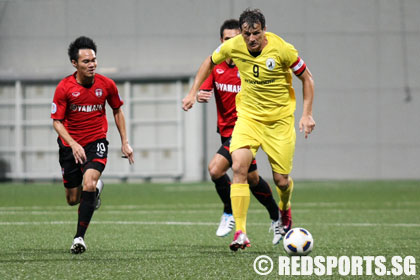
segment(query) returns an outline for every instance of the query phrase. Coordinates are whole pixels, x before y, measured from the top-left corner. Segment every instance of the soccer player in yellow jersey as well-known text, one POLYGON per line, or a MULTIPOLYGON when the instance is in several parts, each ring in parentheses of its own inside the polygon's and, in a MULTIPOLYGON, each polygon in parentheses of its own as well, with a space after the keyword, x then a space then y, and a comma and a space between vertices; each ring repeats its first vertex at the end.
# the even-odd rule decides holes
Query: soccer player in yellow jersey
POLYGON ((279 231, 284 235, 291 227, 291 210, 290 201, 293 189, 293 181, 289 175, 292 169, 292 165, 296 138, 294 124, 294 114, 296 103, 294 90, 292 86, 292 72, 301 80, 303 91, 303 110, 298 129, 304 133, 306 139, 315 127, 315 122, 312 116, 312 107, 314 92, 314 87, 312 75, 294 47, 275 34, 266 31, 265 18, 261 11, 247 9, 241 15, 239 19, 241 34, 223 43, 203 62, 198 71, 191 89, 188 94, 183 100, 183 109, 188 110, 193 106, 199 87, 215 65, 220 63, 230 57, 238 67, 241 78, 241 91, 237 94, 236 101, 238 118, 232 136, 230 150, 232 157, 233 183, 231 187, 231 198, 233 214, 236 222, 236 232, 230 248, 235 251, 239 248, 244 249, 249 242, 246 232, 246 218, 250 199, 249 186, 247 180, 247 172, 250 164, 260 146, 264 150, 268 157, 272 170, 274 179, 280 198, 279 207, 281 211, 282 225, 273 224, 273 229, 279 231))

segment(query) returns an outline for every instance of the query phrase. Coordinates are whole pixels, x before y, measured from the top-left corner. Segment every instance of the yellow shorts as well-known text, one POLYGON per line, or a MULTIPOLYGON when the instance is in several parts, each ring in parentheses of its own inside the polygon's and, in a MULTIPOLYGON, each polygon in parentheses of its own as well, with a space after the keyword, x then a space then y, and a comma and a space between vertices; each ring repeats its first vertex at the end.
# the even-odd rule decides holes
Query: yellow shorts
POLYGON ((233 132, 230 147, 230 153, 240 148, 248 147, 252 151, 254 158, 260 146, 267 155, 273 171, 280 174, 290 174, 292 169, 296 138, 296 134, 294 126, 294 116, 292 115, 276 122, 262 122, 242 117, 238 117, 233 132))

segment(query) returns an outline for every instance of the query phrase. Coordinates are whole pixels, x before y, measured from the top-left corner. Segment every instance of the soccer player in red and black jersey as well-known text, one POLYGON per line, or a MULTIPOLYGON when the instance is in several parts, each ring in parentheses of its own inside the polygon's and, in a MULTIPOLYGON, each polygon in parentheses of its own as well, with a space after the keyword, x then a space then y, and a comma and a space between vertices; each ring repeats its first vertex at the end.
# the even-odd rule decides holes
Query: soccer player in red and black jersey
POLYGON ((76 68, 76 72, 65 78, 58 84, 54 96, 51 111, 51 116, 54 128, 58 134, 59 156, 67 202, 71 206, 79 203, 77 231, 70 249, 73 254, 83 253, 86 249, 84 237, 94 211, 100 204, 99 196, 103 186, 100 176, 105 167, 107 162, 108 142, 106 138, 108 126, 105 110, 106 101, 111 107, 120 136, 122 145, 121 150, 124 156, 128 158, 131 165, 134 161, 133 151, 128 142, 126 133, 125 118, 121 108, 123 104, 114 81, 95 72, 97 64, 96 55, 96 44, 89 38, 81 36, 71 43, 68 49, 68 54, 72 65, 76 68))
MULTIPOLYGON (((230 59, 214 67, 209 77, 203 83, 197 96, 197 101, 201 103, 207 103, 214 93, 217 110, 217 130, 221 137, 221 141, 222 145, 210 162, 208 168, 211 178, 215 185, 218 194, 224 204, 224 211, 216 235, 221 237, 228 235, 233 228, 235 223, 232 213, 230 194, 230 187, 231 181, 226 172, 232 165, 232 158, 229 152, 230 141, 232 133, 237 117, 235 101, 236 95, 240 90, 241 84, 238 70, 231 59, 230 59)), ((248 181, 250 185, 250 190, 260 203, 266 207, 273 222, 279 220, 279 209, 272 195, 271 189, 267 182, 259 176, 257 169, 256 161, 254 159, 248 171, 248 181)), ((239 21, 235 19, 225 20, 220 29, 220 39, 222 43, 232 38, 240 33, 239 21)), ((281 234, 274 231, 274 236, 273 243, 276 244, 281 240, 281 234)))

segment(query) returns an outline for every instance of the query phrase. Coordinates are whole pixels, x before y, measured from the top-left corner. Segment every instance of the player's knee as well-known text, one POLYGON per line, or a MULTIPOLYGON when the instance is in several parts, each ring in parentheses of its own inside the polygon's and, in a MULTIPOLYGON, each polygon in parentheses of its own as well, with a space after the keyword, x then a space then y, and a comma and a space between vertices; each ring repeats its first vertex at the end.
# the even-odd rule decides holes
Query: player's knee
POLYGON ((239 184, 244 184, 248 183, 247 176, 248 178, 248 169, 247 167, 240 164, 234 164, 232 165, 233 177, 233 181, 239 184))
POLYGON ((215 179, 219 178, 224 175, 225 171, 220 168, 220 167, 215 164, 209 164, 208 168, 209 174, 211 178, 211 179, 215 180, 215 179))
POLYGON ((275 183, 278 188, 284 191, 285 190, 288 188, 289 181, 288 180, 288 176, 286 175, 282 175, 278 174, 278 176, 274 176, 274 178, 273 178, 275 183))
POLYGON ((248 167, 245 165, 241 163, 236 162, 235 164, 235 161, 232 165, 232 170, 234 174, 234 176, 240 176, 242 178, 247 179, 248 171, 248 167))
POLYGON ((97 182, 96 180, 89 180, 83 183, 83 190, 88 192, 92 192, 96 190, 96 186, 97 182))

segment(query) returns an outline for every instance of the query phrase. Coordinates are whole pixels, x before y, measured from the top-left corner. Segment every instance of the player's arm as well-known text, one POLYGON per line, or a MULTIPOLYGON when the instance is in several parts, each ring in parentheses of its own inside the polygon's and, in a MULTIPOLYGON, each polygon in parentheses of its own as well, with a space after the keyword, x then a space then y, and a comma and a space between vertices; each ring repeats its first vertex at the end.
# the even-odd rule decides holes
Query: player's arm
POLYGON ((302 81, 303 97, 303 109, 302 116, 299 122, 299 129, 301 132, 304 131, 305 137, 306 139, 311 132, 312 132, 315 126, 315 122, 312 116, 312 107, 314 96, 314 82, 311 73, 307 67, 298 77, 302 81))
POLYGON ((61 138, 71 147, 76 164, 78 163, 83 164, 87 159, 85 152, 83 147, 74 140, 68 132, 61 120, 53 119, 53 126, 56 131, 61 138))
POLYGON ((198 92, 201 85, 210 74, 214 66, 213 62, 212 61, 211 56, 208 56, 201 65, 196 75, 192 86, 189 92, 184 98, 182 101, 183 104, 182 107, 184 111, 187 111, 192 108, 193 104, 195 103, 196 99, 197 92, 198 92))
POLYGON ((212 72, 202 84, 200 87, 200 89, 197 95, 197 102, 202 103, 208 103, 211 98, 211 97, 214 92, 213 93, 214 87, 214 77, 213 70, 212 72))
POLYGON ((121 150, 124 156, 128 158, 130 164, 134 164, 134 159, 133 150, 129 144, 126 132, 125 116, 120 106, 118 109, 113 109, 113 113, 116 125, 118 129, 120 135, 121 141, 121 150))

